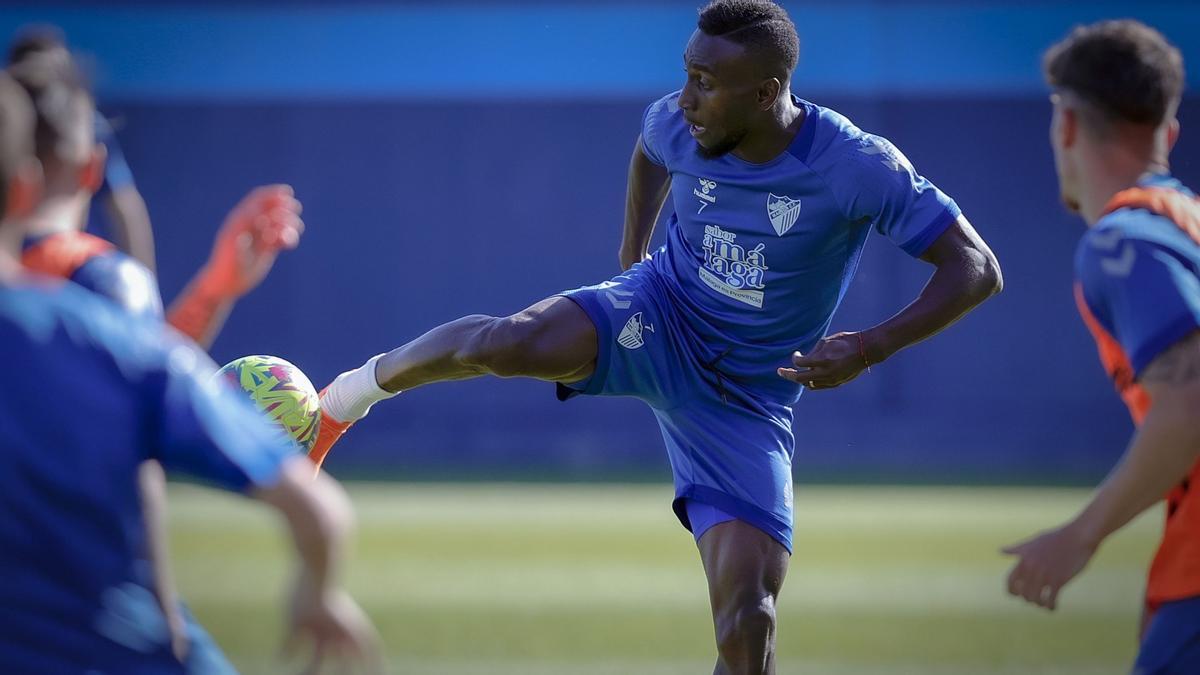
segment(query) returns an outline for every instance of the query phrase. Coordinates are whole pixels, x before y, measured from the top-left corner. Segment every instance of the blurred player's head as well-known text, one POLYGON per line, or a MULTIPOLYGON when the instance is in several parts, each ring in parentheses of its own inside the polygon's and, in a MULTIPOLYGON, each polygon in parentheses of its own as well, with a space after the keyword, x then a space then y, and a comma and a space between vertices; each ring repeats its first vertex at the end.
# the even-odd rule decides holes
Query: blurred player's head
POLYGON ((700 10, 698 27, 689 41, 684 56, 687 80, 679 99, 702 156, 716 157, 734 150, 752 131, 771 120, 776 106, 788 102, 790 77, 798 61, 799 41, 794 25, 784 9, 769 0, 714 0, 700 10))
POLYGON ((1168 154, 1178 136, 1179 126, 1175 117, 1185 80, 1181 53, 1157 31, 1135 20, 1118 20, 1077 27, 1065 39, 1051 47, 1044 57, 1044 72, 1052 91, 1053 114, 1051 138, 1063 202, 1077 212, 1090 187, 1088 178, 1100 169, 1137 170, 1166 170, 1168 154))
POLYGON ((64 52, 68 51, 63 33, 57 27, 49 25, 36 25, 23 28, 10 44, 7 56, 8 65, 17 63, 34 54, 58 51, 64 52))
POLYGON ((0 273, 6 264, 15 264, 24 234, 22 223, 37 204, 41 189, 41 170, 35 157, 34 136, 35 121, 33 108, 25 92, 6 72, 0 70, 0 207, 4 208, 0 216, 0 273))
POLYGON ((35 147, 45 175, 44 204, 68 204, 73 214, 71 226, 81 228, 90 196, 99 186, 103 178, 105 148, 95 142, 94 103, 90 92, 69 51, 64 48, 52 47, 44 49, 28 49, 19 54, 20 58, 9 65, 9 73, 24 88, 33 104, 36 116, 35 147))

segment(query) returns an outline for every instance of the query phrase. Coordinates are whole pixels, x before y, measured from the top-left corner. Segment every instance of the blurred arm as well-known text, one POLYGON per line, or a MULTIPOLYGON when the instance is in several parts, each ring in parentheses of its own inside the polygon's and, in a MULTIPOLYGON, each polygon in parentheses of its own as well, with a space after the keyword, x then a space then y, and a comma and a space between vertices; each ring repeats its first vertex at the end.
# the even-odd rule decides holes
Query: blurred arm
POLYGON ((1200 425, 1195 424, 1195 414, 1200 408, 1200 332, 1194 332, 1161 354, 1144 369, 1139 382, 1147 391, 1152 402, 1149 412, 1120 462, 1102 484, 1073 524, 1085 541, 1094 547, 1148 508, 1160 501, 1169 490, 1184 480, 1200 454, 1200 425))
POLYGON ((131 183, 109 193, 104 201, 105 210, 113 225, 113 235, 118 247, 146 266, 151 272, 155 272, 156 265, 153 233, 149 216, 144 200, 135 186, 131 183))
POLYGON ((138 479, 142 508, 146 532, 146 552, 153 574, 155 590, 162 612, 166 618, 171 637, 172 649, 176 657, 182 662, 185 658, 188 647, 186 628, 180 609, 179 598, 174 581, 168 549, 166 479, 161 463, 148 459, 139 466, 138 479))
POLYGON ((648 159, 643 150, 641 136, 639 136, 629 166, 625 217, 623 235, 619 256, 621 268, 625 270, 646 258, 649 244, 657 218, 670 189, 669 173, 665 168, 648 159))
POLYGON ((340 486, 325 474, 318 474, 314 480, 311 463, 306 459, 299 457, 286 461, 276 485, 255 490, 251 495, 277 509, 286 520, 302 566, 301 576, 313 591, 321 595, 329 593, 336 585, 337 568, 344 553, 345 540, 352 523, 352 511, 349 501, 340 486))
POLYGON ((337 582, 340 564, 344 556, 345 541, 352 524, 352 508, 344 492, 336 482, 324 474, 313 475, 311 461, 295 456, 284 465, 278 482, 272 486, 255 490, 253 496, 273 506, 284 516, 301 562, 301 568, 291 598, 289 634, 285 647, 291 650, 300 639, 311 640, 314 646, 312 663, 308 672, 320 672, 320 663, 326 654, 341 655, 346 654, 363 663, 367 672, 383 672, 378 647, 379 639, 369 619, 337 582))

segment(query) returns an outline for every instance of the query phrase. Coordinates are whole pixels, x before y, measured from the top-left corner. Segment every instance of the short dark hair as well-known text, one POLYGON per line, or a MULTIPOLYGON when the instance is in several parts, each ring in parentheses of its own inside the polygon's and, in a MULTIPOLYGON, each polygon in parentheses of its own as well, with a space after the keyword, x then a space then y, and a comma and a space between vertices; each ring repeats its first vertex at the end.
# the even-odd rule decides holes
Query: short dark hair
POLYGON ((7 202, 7 188, 9 183, 23 164, 34 157, 34 113, 27 95, 6 71, 0 70, 0 219, 7 215, 2 212, 7 202))
POLYGON ((698 28, 707 35, 725 38, 763 56, 771 69, 779 71, 770 73, 782 77, 790 75, 797 65, 799 54, 799 38, 794 25, 787 13, 781 6, 769 0, 713 0, 699 11, 698 28))
POLYGON ((10 65, 7 71, 26 92, 33 105, 36 117, 35 143, 37 156, 48 171, 59 160, 76 158, 90 148, 85 147, 86 131, 94 128, 95 109, 89 86, 68 51, 31 51, 10 65))
POLYGON ((1158 31, 1138 21, 1126 19, 1105 21, 1075 28, 1066 38, 1051 47, 1045 55, 1043 65, 1046 80, 1052 88, 1073 93, 1095 109, 1109 123, 1118 122, 1157 127, 1172 115, 1181 97, 1185 80, 1182 54, 1158 31))

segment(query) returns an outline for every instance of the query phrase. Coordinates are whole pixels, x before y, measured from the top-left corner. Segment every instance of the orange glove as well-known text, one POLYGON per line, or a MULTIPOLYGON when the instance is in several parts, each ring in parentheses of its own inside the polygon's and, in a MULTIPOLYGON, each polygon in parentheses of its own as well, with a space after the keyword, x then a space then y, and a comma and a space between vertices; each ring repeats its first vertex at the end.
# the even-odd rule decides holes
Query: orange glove
POLYGON ((273 265, 280 250, 296 248, 305 227, 300 217, 302 207, 289 185, 271 185, 254 189, 236 205, 226 218, 218 233, 211 256, 201 275, 203 286, 219 298, 233 299, 240 297, 261 283, 273 265))
POLYGON ((286 185, 271 185, 254 189, 233 208, 219 230, 210 259, 171 307, 168 318, 170 324, 202 345, 207 346, 219 330, 233 302, 260 283, 272 267, 280 250, 295 248, 305 227, 300 217, 301 204, 294 198, 292 188, 286 185))

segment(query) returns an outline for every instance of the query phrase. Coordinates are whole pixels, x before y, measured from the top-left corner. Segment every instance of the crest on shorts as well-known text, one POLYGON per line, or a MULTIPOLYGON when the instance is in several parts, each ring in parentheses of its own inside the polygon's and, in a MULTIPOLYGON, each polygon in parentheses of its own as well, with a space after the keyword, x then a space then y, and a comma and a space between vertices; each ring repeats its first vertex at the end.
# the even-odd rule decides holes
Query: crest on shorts
POLYGON ((783 196, 779 196, 769 193, 766 206, 768 215, 772 225, 778 236, 782 236, 795 224, 801 209, 801 200, 783 196))

